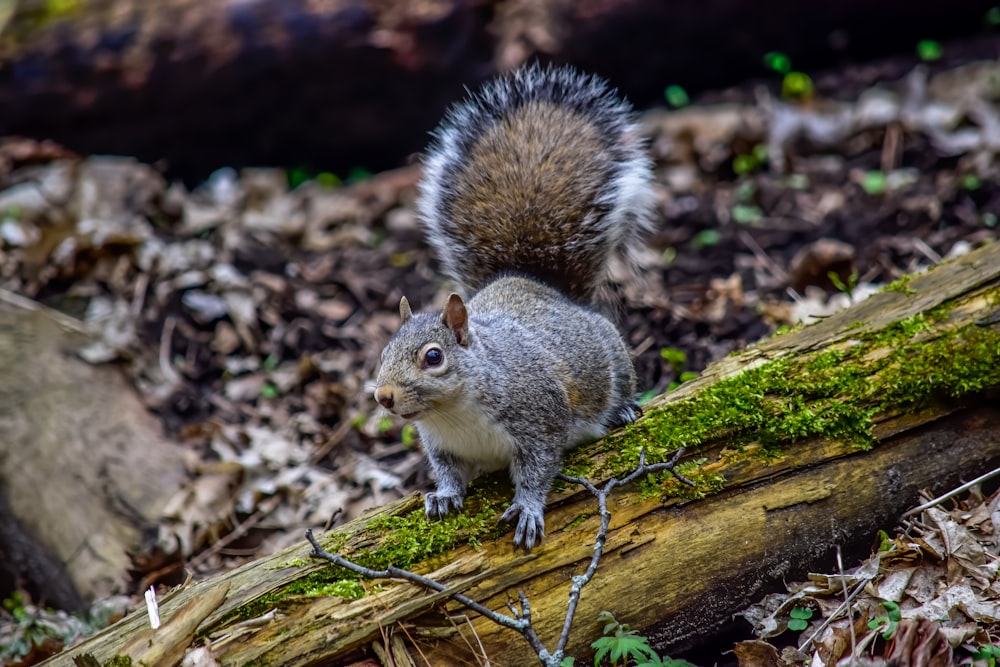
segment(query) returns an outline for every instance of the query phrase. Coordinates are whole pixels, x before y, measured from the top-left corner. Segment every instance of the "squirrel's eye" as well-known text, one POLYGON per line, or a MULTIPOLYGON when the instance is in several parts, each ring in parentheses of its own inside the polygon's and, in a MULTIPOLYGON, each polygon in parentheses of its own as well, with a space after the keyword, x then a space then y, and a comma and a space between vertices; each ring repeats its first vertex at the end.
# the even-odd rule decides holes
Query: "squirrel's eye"
POLYGON ((425 351, 424 360, 426 366, 431 367, 439 366, 443 362, 444 358, 442 350, 436 347, 432 347, 425 351))

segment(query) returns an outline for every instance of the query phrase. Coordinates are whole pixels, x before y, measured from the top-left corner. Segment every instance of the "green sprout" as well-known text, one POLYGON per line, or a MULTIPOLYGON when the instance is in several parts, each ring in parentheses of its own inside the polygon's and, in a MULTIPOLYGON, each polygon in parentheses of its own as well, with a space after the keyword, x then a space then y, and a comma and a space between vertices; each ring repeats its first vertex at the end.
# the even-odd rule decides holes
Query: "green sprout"
POLYGON ((347 184, 354 184, 371 178, 372 174, 369 170, 361 167, 352 167, 346 179, 347 184))
POLYGON ((981 661, 985 662, 990 667, 996 667, 997 659, 1000 658, 1000 646, 988 644, 978 648, 977 652, 973 656, 973 660, 978 662, 981 661))
POLYGON ((873 630, 880 630, 883 639, 887 640, 891 639, 896 630, 901 619, 901 614, 899 606, 895 602, 888 600, 881 602, 881 606, 887 611, 886 615, 877 617, 868 622, 868 627, 873 630))
POLYGON ((965 174, 960 178, 959 185, 961 189, 972 191, 978 190, 983 185, 981 180, 976 174, 965 174))
POLYGON ((853 302, 853 293, 858 284, 859 276, 857 269, 854 269, 846 281, 842 280, 837 272, 833 271, 828 271, 827 276, 837 290, 847 296, 849 300, 853 302))
POLYGON ((331 172, 319 172, 314 180, 322 186, 328 188, 335 188, 342 185, 341 179, 335 174, 331 172))
POLYGON ((755 172, 760 170, 767 161, 768 157, 767 145, 763 144, 757 144, 752 148, 751 152, 737 155, 733 159, 733 170, 736 175, 744 175, 755 172))
POLYGON ((798 632, 804 630, 808 627, 808 621, 813 617, 813 609, 806 607, 794 607, 790 612, 790 619, 787 624, 789 629, 798 632))
POLYGON ((884 194, 888 188, 887 178, 884 172, 877 170, 873 170, 865 173, 862 179, 861 186, 864 191, 870 195, 877 195, 884 194))
POLYGON ((754 224, 760 222, 763 218, 763 214, 760 208, 754 205, 742 204, 736 204, 731 211, 732 219, 739 224, 754 224))
POLYGON ((814 95, 814 85, 810 76, 802 72, 793 71, 786 74, 783 79, 781 91, 784 98, 792 100, 806 100, 811 99, 814 95))
POLYGON ((939 42, 932 40, 922 40, 917 43, 916 49, 918 56, 921 60, 926 62, 939 60, 943 54, 943 48, 939 42))
POLYGON ((417 433, 415 425, 411 423, 407 423, 402 427, 400 436, 403 445, 409 448, 412 448, 416 446, 417 433))
POLYGON ((687 356, 685 352, 677 348, 666 347, 660 349, 660 356, 671 368, 676 375, 679 375, 687 361, 687 356))
MULTIPOLYGON (((603 631, 604 636, 593 642, 590 647, 596 650, 594 663, 595 667, 606 658, 616 667, 633 664, 637 667, 696 667, 691 663, 684 660, 660 656, 650 647, 647 639, 631 629, 629 625, 617 622, 610 611, 602 611, 598 616, 599 621, 606 622, 603 631)), ((572 667, 574 663, 571 659, 561 661, 561 667, 572 667)))
POLYGON ((296 167, 288 171, 287 176, 288 184, 291 189, 293 189, 306 182, 309 177, 308 171, 304 168, 300 167, 296 167))
POLYGON ((696 249, 700 249, 716 245, 721 241, 721 234, 717 229, 707 228, 698 232, 692 240, 692 246, 696 249))
POLYGON ((671 107, 678 108, 686 106, 690 103, 690 99, 684 88, 678 85, 669 85, 665 90, 664 95, 666 100, 671 107))
POLYGON ((765 67, 780 74, 788 74, 791 70, 791 62, 788 56, 780 52, 767 52, 763 58, 765 67))

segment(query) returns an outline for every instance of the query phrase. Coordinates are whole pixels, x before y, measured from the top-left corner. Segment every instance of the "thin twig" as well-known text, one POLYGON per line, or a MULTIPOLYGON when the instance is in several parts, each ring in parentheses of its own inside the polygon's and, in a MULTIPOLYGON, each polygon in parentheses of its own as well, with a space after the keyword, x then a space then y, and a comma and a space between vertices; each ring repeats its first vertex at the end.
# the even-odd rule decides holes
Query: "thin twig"
POLYGON ((937 505, 967 490, 980 483, 1000 474, 1000 468, 997 468, 948 492, 934 499, 922 504, 903 513, 900 517, 905 518, 912 516, 937 505))
MULTIPOLYGON (((375 579, 401 579, 443 593, 447 592, 447 586, 430 578, 389 565, 385 570, 374 570, 360 565, 338 555, 329 552, 322 548, 310 529, 306 533, 306 537, 312 546, 311 557, 323 559, 365 577, 375 579)), ((523 608, 516 618, 498 613, 462 594, 457 593, 448 593, 448 597, 488 618, 499 625, 513 629, 524 635, 537 651, 544 650, 534 633, 530 626, 530 608, 523 608), (532 642, 532 637, 538 645, 532 642)), ((527 601, 523 594, 519 594, 523 603, 527 601)))
POLYGON ((844 605, 847 611, 848 621, 848 626, 850 631, 851 649, 852 647, 850 665, 853 667, 856 661, 855 654, 857 642, 852 615, 848 598, 847 583, 843 566, 841 549, 838 543, 836 552, 837 560, 837 564, 843 595, 844 593, 844 605))
POLYGON ((850 602, 861 593, 871 580, 867 578, 860 581, 858 584, 838 607, 816 630, 809 638, 798 647, 799 651, 805 652, 813 641, 845 610, 849 607, 850 602))
POLYGON ((611 515, 607 507, 607 498, 616 486, 627 484, 644 475, 667 470, 683 483, 694 486, 692 482, 678 473, 674 467, 684 452, 684 448, 680 448, 669 461, 650 465, 645 464, 645 450, 640 451, 638 466, 634 471, 621 480, 614 478, 607 481, 603 489, 599 490, 586 478, 568 476, 561 473, 556 476, 563 481, 579 484, 589 491, 598 501, 600 517, 600 526, 595 541, 592 558, 584 575, 573 576, 567 612, 554 655, 561 657, 567 643, 583 587, 591 580, 596 571, 605 548, 611 515))

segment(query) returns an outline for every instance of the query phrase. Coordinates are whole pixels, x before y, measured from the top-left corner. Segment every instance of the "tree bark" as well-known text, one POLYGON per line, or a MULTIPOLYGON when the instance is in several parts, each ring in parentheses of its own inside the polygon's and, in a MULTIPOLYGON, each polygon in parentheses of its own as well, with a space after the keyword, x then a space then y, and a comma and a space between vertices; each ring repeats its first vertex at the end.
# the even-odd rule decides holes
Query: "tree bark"
MULTIPOLYGON (((601 634, 596 613, 606 608, 669 652, 717 630, 748 602, 798 572, 831 564, 835 547, 866 545, 925 489, 942 490, 1000 464, 1000 403, 1000 244, 995 243, 903 282, 819 323, 766 340, 709 368, 701 378, 655 401, 638 424, 585 447, 567 463, 590 462, 596 478, 627 472, 629 442, 642 436, 651 451, 668 450, 686 435, 656 429, 728 384, 776 368, 789 368, 784 394, 731 393, 731 401, 801 404, 811 416, 857 416, 869 429, 871 451, 862 451, 851 437, 791 435, 781 442, 774 435, 791 426, 791 416, 743 434, 737 427, 714 430, 689 448, 687 458, 698 463, 685 473, 702 483, 703 500, 651 497, 640 488, 627 488, 612 495, 607 551, 594 580, 584 589, 567 651, 581 660, 591 653, 588 645, 601 634), (830 400, 817 390, 820 367, 862 389, 830 400), (850 351, 859 351, 865 364, 851 365, 850 351), (714 492, 703 484, 712 478, 723 482, 714 492), (926 365, 899 374, 916 360, 926 365)), ((445 620, 445 613, 466 613, 455 603, 406 583, 384 581, 354 601, 330 594, 327 585, 344 573, 307 558, 309 547, 305 543, 175 593, 160 606, 165 619, 176 617, 182 605, 226 585, 229 594, 199 626, 198 637, 215 637, 214 651, 222 665, 329 665, 357 657, 375 643, 399 652, 415 642, 430 664, 469 664, 471 653, 482 651, 495 664, 532 664, 536 659, 519 636, 470 613, 469 620, 445 620)), ((560 488, 549 497, 546 541, 529 554, 512 550, 510 534, 475 533, 478 545, 462 544, 414 561, 410 567, 500 611, 518 589, 530 598, 534 626, 545 644, 553 648, 563 619, 572 575, 581 573, 590 558, 597 521, 595 500, 576 488, 560 488)), ((386 519, 422 513, 421 499, 411 497, 323 535, 325 547, 350 559, 370 561, 394 545, 399 559, 440 533, 413 517, 414 534, 403 540, 386 519)), ((134 614, 47 664, 88 653, 103 661, 121 650, 145 625, 144 615, 134 614)), ((505 491, 492 494, 493 478, 466 508, 466 516, 499 516, 505 491)), ((678 487, 666 481, 657 487, 664 494, 678 487)))

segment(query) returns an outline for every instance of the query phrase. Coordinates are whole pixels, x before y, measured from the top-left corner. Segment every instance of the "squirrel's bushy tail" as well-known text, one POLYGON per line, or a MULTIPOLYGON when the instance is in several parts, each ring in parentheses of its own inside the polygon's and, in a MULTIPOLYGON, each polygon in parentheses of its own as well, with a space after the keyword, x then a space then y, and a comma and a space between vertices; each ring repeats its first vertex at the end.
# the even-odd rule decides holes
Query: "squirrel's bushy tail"
POLYGON ((488 83, 481 91, 451 108, 435 135, 426 157, 418 210, 445 272, 465 290, 474 291, 504 273, 534 276, 580 302, 591 301, 606 276, 609 258, 616 253, 628 254, 649 232, 654 198, 650 163, 633 121, 631 107, 603 80, 566 67, 542 67, 535 65, 488 83))

